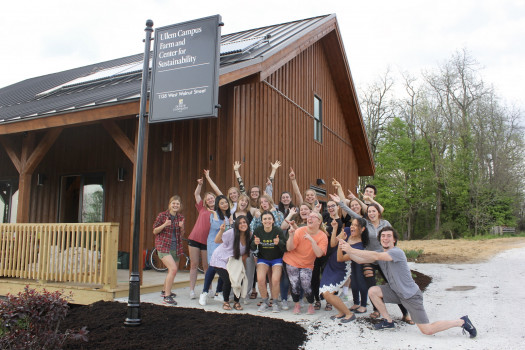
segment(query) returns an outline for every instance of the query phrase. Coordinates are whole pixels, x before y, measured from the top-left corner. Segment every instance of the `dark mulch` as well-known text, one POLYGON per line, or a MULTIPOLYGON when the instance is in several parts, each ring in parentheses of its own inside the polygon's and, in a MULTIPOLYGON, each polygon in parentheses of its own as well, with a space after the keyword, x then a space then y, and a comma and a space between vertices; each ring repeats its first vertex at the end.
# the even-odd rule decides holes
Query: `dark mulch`
MULTIPOLYGON (((213 312, 207 312, 201 309, 173 307, 144 303, 141 304, 142 324, 138 327, 125 327, 123 323, 127 313, 127 304, 116 302, 100 302, 89 305, 72 307, 66 319, 61 325, 62 329, 87 327, 89 342, 78 343, 68 342, 65 349, 108 349, 112 350, 125 349, 243 349, 267 349, 275 347, 281 349, 298 349, 307 339, 305 328, 295 323, 266 317, 241 314, 228 314, 213 312)), ((416 271, 412 271, 413 278, 423 292, 431 282, 432 278, 416 271)), ((362 321, 372 324, 378 321, 362 317, 362 321)))
POLYGON ((68 343, 65 349, 223 349, 268 349, 277 344, 279 349, 297 349, 306 339, 306 332, 304 328, 294 323, 265 317, 242 314, 226 314, 191 308, 171 307, 146 303, 141 303, 141 312, 142 324, 137 327, 125 327, 123 323, 126 317, 127 309, 127 304, 116 302, 105 302, 101 301, 90 305, 72 308, 61 328, 79 328, 87 325, 89 342, 85 343, 68 343))

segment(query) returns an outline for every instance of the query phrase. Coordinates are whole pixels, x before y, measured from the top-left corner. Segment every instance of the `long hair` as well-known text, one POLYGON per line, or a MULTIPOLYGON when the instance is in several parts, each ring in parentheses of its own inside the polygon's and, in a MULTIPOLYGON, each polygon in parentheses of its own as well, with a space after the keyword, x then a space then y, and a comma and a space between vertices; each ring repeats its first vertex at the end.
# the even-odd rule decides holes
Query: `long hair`
MULTIPOLYGON (((289 210, 284 208, 284 204, 283 204, 280 199, 278 205, 278 209, 286 218, 287 214, 288 216, 289 210)), ((282 195, 285 194, 289 194, 290 196, 290 198, 292 198, 291 192, 285 191, 283 193, 282 191, 280 198, 282 198, 282 195)), ((289 208, 295 207, 294 206, 293 201, 291 200, 289 206, 289 208)))
POLYGON ((234 186, 229 188, 227 193, 229 204, 230 204, 230 208, 233 208, 234 204, 234 202, 230 200, 230 192, 231 190, 235 190, 240 197, 241 193, 239 189, 236 187, 234 186))
POLYGON ((229 204, 229 202, 226 196, 222 195, 220 195, 215 198, 215 205, 214 209, 218 216, 221 221, 224 221, 225 217, 228 218, 230 217, 230 210, 229 206, 225 213, 223 213, 219 206, 219 203, 221 199, 225 199, 229 204))
POLYGON ((216 196, 215 193, 211 192, 205 192, 203 198, 202 196, 203 204, 204 206, 209 209, 213 209, 214 211, 214 208, 210 208, 208 207, 206 199, 207 199, 208 195, 211 195, 215 200, 216 196))
POLYGON ((364 247, 365 248, 369 245, 370 241, 369 236, 369 232, 368 232, 366 220, 363 218, 356 218, 353 220, 357 220, 359 228, 359 230, 361 233, 361 240, 364 247), (364 228, 364 231, 361 232, 361 229, 364 228))
POLYGON ((234 232, 233 253, 233 257, 238 260, 241 256, 240 251, 240 243, 241 233, 244 234, 245 240, 246 250, 247 248, 249 243, 250 231, 249 224, 247 230, 243 233, 239 230, 240 220, 244 220, 248 225, 248 220, 246 216, 242 215, 238 217, 237 217, 234 224, 234 232))

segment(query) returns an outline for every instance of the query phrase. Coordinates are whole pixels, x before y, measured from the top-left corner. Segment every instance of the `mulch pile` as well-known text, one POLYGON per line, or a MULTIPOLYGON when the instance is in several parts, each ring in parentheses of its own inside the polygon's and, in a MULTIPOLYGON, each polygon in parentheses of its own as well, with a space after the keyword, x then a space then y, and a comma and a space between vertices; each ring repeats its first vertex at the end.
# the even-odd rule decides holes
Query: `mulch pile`
MULTIPOLYGON (((127 315, 127 304, 118 302, 105 302, 101 301, 87 306, 73 306, 60 329, 77 328, 87 326, 89 342, 67 342, 64 349, 108 349, 112 350, 125 349, 217 349, 225 350, 236 349, 299 349, 307 339, 306 329, 295 323, 267 317, 242 314, 230 314, 211 312, 193 308, 169 307, 146 303, 141 303, 141 312, 142 324, 138 327, 125 327, 123 323, 127 315)), ((423 292, 431 282, 431 278, 416 271, 412 271, 414 279, 423 292)))
POLYGON ((125 327, 123 323, 127 314, 127 303, 105 302, 101 301, 90 305, 72 308, 61 326, 62 329, 87 327, 89 342, 70 342, 65 345, 66 349, 213 349, 268 349, 275 346, 281 349, 297 349, 306 339, 306 330, 299 325, 278 319, 242 314, 226 314, 214 312, 207 312, 201 309, 174 307, 169 307, 146 303, 141 303, 141 312, 142 324, 137 327, 125 327))

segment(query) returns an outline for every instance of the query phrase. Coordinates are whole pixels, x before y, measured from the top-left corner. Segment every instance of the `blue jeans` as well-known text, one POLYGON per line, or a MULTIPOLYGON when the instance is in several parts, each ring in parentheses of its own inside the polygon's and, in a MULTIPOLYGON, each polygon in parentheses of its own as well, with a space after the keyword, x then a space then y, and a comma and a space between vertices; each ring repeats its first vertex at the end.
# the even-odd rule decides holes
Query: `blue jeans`
MULTIPOLYGON (((210 266, 209 266, 206 272, 205 277, 203 288, 203 293, 208 292, 216 273, 216 269, 214 267, 210 266)), ((223 282, 221 278, 219 277, 217 284, 216 293, 218 293, 222 292, 223 286, 223 282)))

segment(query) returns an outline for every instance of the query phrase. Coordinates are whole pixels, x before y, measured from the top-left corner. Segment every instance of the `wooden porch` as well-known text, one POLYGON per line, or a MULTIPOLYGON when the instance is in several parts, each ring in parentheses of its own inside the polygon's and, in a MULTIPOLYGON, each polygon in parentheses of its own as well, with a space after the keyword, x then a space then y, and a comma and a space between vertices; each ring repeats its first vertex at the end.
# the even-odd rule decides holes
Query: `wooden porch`
MULTIPOLYGON (((88 224, 0 224, 0 295, 15 294, 23 290, 26 285, 38 290, 45 289, 50 291, 61 290, 67 294, 72 293, 72 304, 87 304, 102 300, 109 301, 129 295, 129 270, 117 270, 119 225, 114 223, 88 224)), ((152 270, 142 272, 141 294, 161 292, 166 274, 152 270)), ((180 271, 177 275, 174 288, 189 286, 189 271, 180 271)), ((199 275, 199 279, 203 280, 203 275, 199 275)))

